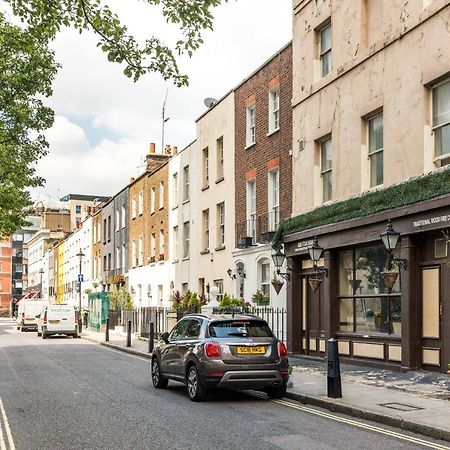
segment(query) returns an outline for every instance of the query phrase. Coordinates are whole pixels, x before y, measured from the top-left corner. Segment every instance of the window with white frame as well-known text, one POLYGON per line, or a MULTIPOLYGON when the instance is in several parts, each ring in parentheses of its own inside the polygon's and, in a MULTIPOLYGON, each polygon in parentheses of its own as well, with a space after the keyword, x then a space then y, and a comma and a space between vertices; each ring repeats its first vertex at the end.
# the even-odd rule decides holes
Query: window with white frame
POLYGON ((189 222, 185 222, 183 225, 183 258, 189 258, 190 252, 190 226, 189 222))
POLYGON ((222 300, 224 291, 223 290, 223 279, 218 279, 213 281, 215 287, 216 286, 218 289, 219 293, 217 297, 217 301, 219 302, 222 300))
POLYGON ((139 194, 138 212, 139 215, 142 215, 143 213, 144 195, 143 191, 140 191, 139 194))
POLYGON ((136 241, 134 240, 132 240, 132 267, 136 267, 138 264, 137 258, 136 245, 136 241))
POLYGON ((217 205, 217 247, 222 249, 225 245, 225 204, 226 203, 222 202, 217 205))
POLYGON ((209 245, 210 247, 209 239, 210 235, 209 228, 209 209, 207 209, 202 212, 202 226, 203 230, 202 237, 202 251, 209 251, 209 245))
POLYGON ((150 252, 151 262, 154 262, 156 257, 156 234, 154 233, 152 233, 150 237, 150 252))
POLYGON ((125 205, 122 205, 121 210, 121 223, 122 229, 126 227, 126 210, 125 205))
POLYGON ((160 229, 159 236, 159 260, 164 260, 165 258, 165 245, 164 230, 162 229, 160 229))
POLYGON ((269 92, 269 133, 272 133, 280 128, 280 90, 278 86, 269 92))
POLYGON ((143 265, 143 238, 141 235, 138 240, 138 250, 139 254, 138 257, 138 264, 139 266, 143 265))
POLYGON ((172 177, 172 182, 173 190, 172 188, 173 200, 172 198, 174 207, 178 205, 178 173, 174 173, 172 177))
POLYGON ((121 250, 122 254, 121 261, 121 267, 124 272, 125 270, 126 252, 126 248, 125 244, 122 244, 122 248, 121 250))
POLYGON ((173 227, 173 250, 174 254, 173 257, 175 261, 177 261, 179 257, 179 243, 178 230, 178 226, 174 226, 176 227, 173 227))
POLYGON ((437 167, 441 167, 450 164, 450 79, 448 79, 443 82, 433 87, 432 97, 433 107, 433 117, 432 124, 434 135, 434 162, 437 167))
POLYGON ((269 301, 270 299, 270 288, 271 284, 270 267, 270 261, 267 259, 265 259, 260 262, 260 272, 261 276, 260 281, 260 291, 269 301))
POLYGON ((224 144, 223 137, 220 137, 216 142, 216 165, 217 171, 216 176, 216 180, 220 180, 224 178, 224 144))
POLYGON ((100 220, 97 224, 97 242, 101 242, 101 223, 100 220))
POLYGON ((202 154, 202 176, 203 188, 205 188, 209 186, 209 151, 208 147, 207 147, 203 149, 202 154))
POLYGON ((319 35, 319 51, 321 70, 321 76, 323 77, 330 73, 332 69, 332 32, 331 23, 329 23, 318 31, 319 35))
POLYGON ((163 209, 164 207, 164 181, 160 181, 159 186, 159 209, 163 209))
POLYGON ((383 145, 383 114, 378 114, 368 119, 368 145, 369 151, 368 155, 370 162, 370 186, 372 187, 382 185, 384 180, 383 145))
POLYGON ((116 256, 115 267, 116 269, 120 269, 121 265, 120 256, 120 248, 118 247, 116 247, 116 256))
POLYGON ((93 230, 93 243, 96 243, 97 241, 97 228, 94 223, 93 230))
POLYGON ((269 222, 269 231, 277 231, 280 220, 279 201, 279 168, 272 170, 268 172, 268 190, 269 222))
POLYGON ((190 187, 189 170, 189 166, 185 166, 183 169, 183 201, 185 201, 189 200, 190 194, 190 187))
POLYGON ((254 103, 246 107, 246 145, 247 147, 255 143, 256 141, 255 115, 256 110, 255 105, 254 103))
POLYGON ((133 197, 132 200, 132 218, 135 219, 137 214, 137 206, 136 197, 133 197))
POLYGON ((320 171, 322 183, 322 198, 323 202, 331 201, 332 197, 332 143, 331 136, 319 142, 320 150, 320 171))
POLYGON ((150 190, 150 211, 152 215, 155 211, 156 193, 155 189, 153 186, 150 190))
POLYGON ((252 238, 254 244, 256 241, 256 182, 254 179, 246 182, 246 202, 247 232, 247 236, 252 238))
POLYGON ((115 230, 116 232, 119 231, 120 227, 120 214, 118 209, 116 209, 115 220, 115 230))

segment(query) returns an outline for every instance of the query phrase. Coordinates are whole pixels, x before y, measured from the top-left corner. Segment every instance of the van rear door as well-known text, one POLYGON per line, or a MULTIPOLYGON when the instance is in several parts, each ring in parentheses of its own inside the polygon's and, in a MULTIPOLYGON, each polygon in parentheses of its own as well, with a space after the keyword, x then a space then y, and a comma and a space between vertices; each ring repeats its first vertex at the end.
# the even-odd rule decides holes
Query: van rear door
POLYGON ((56 305, 54 306, 49 306, 47 313, 47 330, 51 332, 58 332, 56 331, 65 332, 74 332, 75 328, 75 312, 73 306, 60 306, 56 305))

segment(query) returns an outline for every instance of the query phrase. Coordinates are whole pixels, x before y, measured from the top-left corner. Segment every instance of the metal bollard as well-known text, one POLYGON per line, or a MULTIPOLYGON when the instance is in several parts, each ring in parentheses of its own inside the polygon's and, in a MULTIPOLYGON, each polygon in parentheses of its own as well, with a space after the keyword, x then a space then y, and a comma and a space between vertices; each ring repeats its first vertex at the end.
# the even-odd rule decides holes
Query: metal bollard
POLYGON ((328 339, 328 360, 327 383, 327 396, 330 398, 342 398, 341 378, 340 373, 339 355, 338 348, 338 342, 335 338, 328 339))
POLYGON ((109 316, 106 320, 106 324, 105 337, 105 342, 109 342, 109 316))
POLYGON ((131 347, 131 320, 129 320, 127 324, 127 338, 126 347, 131 347))
POLYGON ((154 324, 151 320, 149 323, 149 341, 148 352, 151 353, 153 352, 154 346, 154 324))

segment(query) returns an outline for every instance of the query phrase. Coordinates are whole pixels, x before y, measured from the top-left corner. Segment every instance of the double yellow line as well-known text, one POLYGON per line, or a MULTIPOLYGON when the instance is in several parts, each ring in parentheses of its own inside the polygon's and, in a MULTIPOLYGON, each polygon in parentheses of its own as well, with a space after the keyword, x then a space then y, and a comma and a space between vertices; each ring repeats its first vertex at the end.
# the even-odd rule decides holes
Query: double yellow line
POLYGON ((298 404, 283 400, 271 400, 275 403, 287 407, 325 418, 352 426, 375 432, 420 445, 433 449, 446 450, 450 450, 450 447, 443 445, 434 443, 418 438, 411 436, 372 425, 343 417, 298 404))
POLYGON ((5 409, 1 397, 0 398, 0 415, 1 413, 0 420, 0 450, 15 450, 15 446, 11 431, 5 409))

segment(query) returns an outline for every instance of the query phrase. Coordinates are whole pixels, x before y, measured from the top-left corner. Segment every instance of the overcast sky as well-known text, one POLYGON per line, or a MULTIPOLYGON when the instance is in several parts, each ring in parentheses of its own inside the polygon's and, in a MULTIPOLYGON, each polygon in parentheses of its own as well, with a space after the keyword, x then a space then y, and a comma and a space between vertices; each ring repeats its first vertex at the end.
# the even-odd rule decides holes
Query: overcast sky
MULTIPOLYGON (((291 0, 231 0, 215 9, 214 31, 205 32, 203 45, 192 58, 181 61, 181 69, 190 76, 190 85, 186 88, 176 88, 156 74, 148 75, 135 83, 123 75, 121 67, 107 61, 101 50, 97 49, 95 36, 64 30, 54 43, 57 60, 63 65, 54 83, 54 94, 48 103, 56 112, 54 127, 46 133, 50 144, 49 154, 38 163, 38 173, 47 180, 45 187, 35 189, 32 193, 34 199, 53 200, 69 193, 78 193, 98 195, 113 195, 127 183, 130 177, 142 172, 142 163, 150 143, 155 142, 159 150, 161 143, 161 110, 167 86, 169 88, 165 115, 171 119, 166 123, 165 143, 183 148, 195 139, 195 119, 206 109, 202 101, 207 97, 220 98, 254 70, 291 39, 291 0)), ((135 0, 110 0, 109 4, 122 16, 132 32, 142 38, 152 32, 172 43, 177 37, 176 29, 163 23, 157 9, 135 0)))

